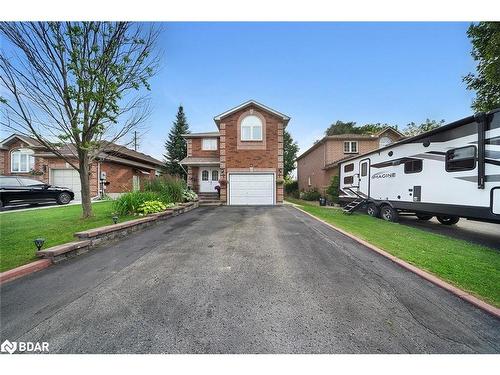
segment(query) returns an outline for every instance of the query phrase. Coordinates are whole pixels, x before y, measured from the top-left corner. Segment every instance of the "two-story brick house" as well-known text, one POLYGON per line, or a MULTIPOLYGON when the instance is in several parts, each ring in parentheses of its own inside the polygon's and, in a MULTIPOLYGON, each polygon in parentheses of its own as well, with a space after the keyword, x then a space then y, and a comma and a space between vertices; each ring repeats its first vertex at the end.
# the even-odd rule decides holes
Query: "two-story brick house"
POLYGON ((183 135, 187 143, 187 156, 181 161, 181 165, 187 167, 188 179, 188 185, 202 197, 210 196, 215 197, 223 204, 234 205, 268 205, 281 204, 283 200, 283 132, 290 119, 285 115, 255 101, 250 100, 213 118, 219 131, 204 133, 194 133, 183 135), (218 186, 220 190, 220 197, 216 196, 218 186))
POLYGON ((326 136, 316 143, 297 158, 297 172, 298 186, 300 191, 305 191, 316 189, 322 193, 324 193, 330 183, 332 177, 339 174, 338 166, 339 162, 356 154, 363 154, 397 141, 404 138, 403 134, 392 128, 388 127, 375 134, 346 134, 326 136))
MULTIPOLYGON (((39 180, 48 184, 67 187, 75 191, 75 199, 81 199, 81 189, 79 173, 74 169, 64 159, 49 151, 37 139, 18 134, 13 134, 0 142, 0 175, 24 177, 39 180)), ((97 158, 91 165, 90 186, 91 196, 96 198, 104 194, 114 197, 133 190, 138 190, 143 182, 154 177, 164 163, 150 156, 117 144, 106 142, 97 158)), ((58 150, 63 154, 77 163, 75 150, 69 144, 58 150)))

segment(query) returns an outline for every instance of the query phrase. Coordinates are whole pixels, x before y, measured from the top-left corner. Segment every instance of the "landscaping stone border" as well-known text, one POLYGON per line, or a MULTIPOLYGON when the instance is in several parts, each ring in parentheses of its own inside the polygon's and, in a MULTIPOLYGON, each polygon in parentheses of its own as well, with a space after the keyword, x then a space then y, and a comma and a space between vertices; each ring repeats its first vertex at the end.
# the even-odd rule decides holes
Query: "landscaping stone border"
POLYGON ((458 297, 479 308, 497 318, 500 318, 500 309, 458 288, 432 274, 429 273, 399 258, 359 238, 352 234, 329 223, 313 215, 294 204, 291 204, 294 208, 313 218, 339 232, 369 249, 381 255, 409 271, 414 273, 437 286, 446 290, 458 297))
POLYGON ((165 211, 153 214, 137 219, 79 232, 75 233, 76 241, 59 245, 35 252, 35 253, 43 259, 0 273, 0 284, 37 271, 64 260, 69 259, 87 252, 93 247, 108 242, 127 236, 131 233, 145 228, 167 219, 192 210, 199 207, 199 201, 194 202, 182 203, 174 207, 165 211))

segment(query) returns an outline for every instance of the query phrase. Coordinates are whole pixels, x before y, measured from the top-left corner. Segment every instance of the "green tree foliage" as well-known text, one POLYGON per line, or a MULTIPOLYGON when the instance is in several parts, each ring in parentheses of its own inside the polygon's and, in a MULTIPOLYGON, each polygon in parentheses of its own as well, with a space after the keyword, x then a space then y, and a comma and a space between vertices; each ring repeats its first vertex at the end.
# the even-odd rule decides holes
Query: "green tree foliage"
POLYGON ((500 22, 480 22, 475 24, 471 24, 467 32, 467 34, 472 44, 472 48, 471 55, 477 63, 476 70, 476 74, 470 73, 462 79, 467 84, 467 88, 476 92, 476 97, 473 102, 472 107, 475 111, 488 111, 500 107, 500 22))
POLYGON ((182 106, 179 106, 176 118, 170 131, 166 142, 165 143, 165 148, 166 152, 164 156, 165 160, 165 168, 166 172, 173 176, 179 176, 185 179, 187 178, 186 174, 183 168, 180 166, 179 161, 186 157, 187 153, 187 145, 185 139, 181 136, 190 132, 188 123, 182 106))
POLYGON ((89 180, 91 163, 99 156, 107 141, 115 142, 131 134, 149 115, 148 97, 146 91, 150 89, 148 81, 157 70, 160 58, 153 52, 160 32, 152 25, 124 22, 0 22, 0 36, 11 52, 0 53, 0 86, 2 94, 0 101, 3 112, 0 118, 1 125, 18 133, 36 138, 43 146, 63 159, 80 173, 83 218, 92 216, 90 185, 89 180), (74 152, 70 155, 61 151, 62 144, 69 144, 74 152))
POLYGON ((291 173, 295 168, 295 159, 297 158, 297 154, 299 150, 298 144, 295 142, 290 134, 287 130, 284 130, 283 136, 284 158, 283 156, 284 165, 284 169, 283 173, 285 177, 289 177, 291 173))
POLYGON ((442 120, 438 121, 434 120, 426 119, 426 121, 420 124, 417 124, 413 122, 409 123, 406 127, 403 133, 407 136, 415 136, 420 134, 437 128, 441 126, 445 123, 445 120, 442 120))
POLYGON ((338 203, 339 201, 339 196, 340 178, 338 175, 334 175, 331 179, 330 184, 327 189, 326 192, 330 197, 333 202, 338 203))
POLYGON ((325 132, 325 135, 328 136, 346 134, 372 134, 377 133, 389 127, 397 130, 397 126, 384 123, 370 123, 360 126, 356 126, 356 122, 344 122, 339 120, 329 126, 325 132))

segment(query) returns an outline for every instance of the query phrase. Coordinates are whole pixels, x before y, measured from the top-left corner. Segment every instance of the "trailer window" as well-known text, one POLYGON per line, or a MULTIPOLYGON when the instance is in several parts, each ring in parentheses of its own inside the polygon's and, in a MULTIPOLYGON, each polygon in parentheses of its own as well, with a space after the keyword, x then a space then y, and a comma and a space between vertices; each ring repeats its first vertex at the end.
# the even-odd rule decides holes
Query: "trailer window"
POLYGON ((354 169, 354 165, 355 164, 351 163, 344 166, 344 172, 352 172, 354 169))
POLYGON ((406 174, 417 173, 421 172, 423 167, 423 163, 422 160, 418 159, 413 159, 415 160, 410 160, 405 162, 404 165, 404 173, 406 174))
POLYGON ((367 175, 367 168, 368 164, 369 163, 365 162, 361 164, 361 176, 364 177, 367 175))
POLYGON ((475 169, 476 163, 476 146, 467 146, 446 151, 446 159, 445 167, 446 171, 450 172, 471 170, 475 169))
POLYGON ((344 184, 346 185, 353 184, 353 176, 346 176, 348 177, 344 177, 344 184))

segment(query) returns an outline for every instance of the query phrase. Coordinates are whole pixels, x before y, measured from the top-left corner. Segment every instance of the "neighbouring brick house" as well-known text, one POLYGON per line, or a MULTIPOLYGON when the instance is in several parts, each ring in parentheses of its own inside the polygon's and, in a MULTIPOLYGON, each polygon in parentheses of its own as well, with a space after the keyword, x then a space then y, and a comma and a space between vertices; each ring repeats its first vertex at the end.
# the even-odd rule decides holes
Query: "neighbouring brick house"
MULTIPOLYGON (((35 139, 30 137, 14 134, 0 142, 0 174, 21 176, 36 179, 52 185, 68 187, 75 191, 75 199, 80 199, 80 181, 78 172, 61 158, 48 150, 35 139)), ((150 156, 107 141, 101 152, 91 166, 90 187, 92 197, 97 197, 104 193, 112 197, 116 197, 123 193, 138 189, 144 181, 154 177, 163 163, 150 156)), ((75 155, 73 148, 69 145, 61 148, 60 152, 64 155, 70 157, 75 155)))
POLYGON ((329 136, 325 136, 297 158, 297 172, 298 186, 300 191, 305 191, 316 189, 323 194, 329 185, 332 177, 339 174, 338 166, 339 162, 356 154, 363 154, 397 141, 405 137, 402 134, 391 128, 386 128, 375 134, 345 134, 329 136))
POLYGON ((283 200, 283 131, 289 121, 289 117, 268 107, 251 100, 221 114, 213 118, 219 131, 204 133, 194 133, 183 135, 187 143, 187 155, 180 163, 187 167, 188 177, 188 185, 200 195, 200 199, 215 199, 224 204, 235 205, 266 205, 281 204, 283 200), (220 187, 220 197, 218 197, 216 187, 220 187))

